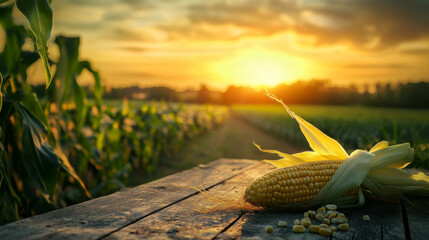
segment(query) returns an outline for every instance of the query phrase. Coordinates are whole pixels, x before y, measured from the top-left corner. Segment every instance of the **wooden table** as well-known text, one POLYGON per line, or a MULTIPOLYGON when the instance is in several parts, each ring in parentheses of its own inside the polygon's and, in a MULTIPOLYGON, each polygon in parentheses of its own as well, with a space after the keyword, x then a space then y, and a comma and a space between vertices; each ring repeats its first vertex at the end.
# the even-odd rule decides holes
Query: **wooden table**
MULTIPOLYGON (((231 159, 220 159, 207 165, 203 165, 160 179, 156 181, 72 206, 22 220, 0 227, 0 239, 147 239, 234 239, 238 238, 251 239, 330 239, 313 233, 296 234, 291 231, 293 220, 302 218, 303 212, 287 213, 268 212, 246 213, 238 211, 217 211, 209 213, 200 213, 195 210, 195 203, 206 204, 202 195, 196 190, 176 185, 197 186, 201 183, 212 195, 241 195, 248 182, 272 169, 269 165, 258 161, 231 159), (276 227, 279 220, 285 220, 289 226, 285 228, 276 227), (267 233, 264 228, 269 225, 274 227, 274 233, 267 233)), ((338 239, 429 239, 429 203, 421 198, 416 198, 410 202, 394 200, 387 202, 368 200, 363 208, 342 210, 348 218, 351 229, 347 232, 339 232, 338 239), (363 214, 368 214, 371 218, 370 223, 362 220, 363 214)))

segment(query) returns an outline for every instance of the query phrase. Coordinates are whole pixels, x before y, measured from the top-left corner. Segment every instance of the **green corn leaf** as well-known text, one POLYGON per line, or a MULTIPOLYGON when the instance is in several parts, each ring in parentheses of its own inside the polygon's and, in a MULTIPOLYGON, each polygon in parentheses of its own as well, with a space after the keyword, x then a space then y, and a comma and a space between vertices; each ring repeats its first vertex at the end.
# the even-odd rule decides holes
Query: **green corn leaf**
POLYGON ((42 122, 45 127, 49 130, 49 126, 47 117, 42 108, 37 98, 37 96, 33 93, 27 93, 29 94, 25 94, 21 100, 22 105, 35 116, 38 120, 42 122))
POLYGON ((76 127, 78 132, 81 132, 81 130, 84 124, 87 113, 86 100, 86 95, 83 88, 79 86, 76 80, 74 78, 73 83, 73 94, 75 102, 77 115, 77 123, 76 127))
POLYGON ((58 62, 56 66, 56 71, 54 77, 55 81, 59 81, 58 88, 55 89, 56 93, 56 101, 59 107, 69 98, 70 92, 73 88, 73 80, 75 77, 75 69, 77 68, 78 62, 80 39, 77 37, 71 37, 59 36, 55 38, 55 42, 58 46, 60 51, 60 57, 58 62))
POLYGON ((1 73, 0 74, 0 111, 1 111, 3 103, 3 95, 2 91, 3 77, 1 73))
POLYGON ((46 88, 48 88, 50 84, 52 79, 51 74, 51 68, 48 61, 48 52, 47 41, 49 40, 51 32, 53 19, 53 13, 48 0, 15 0, 16 4, 18 8, 24 15, 30 24, 30 28, 36 38, 36 43, 38 50, 40 56, 42 61, 46 76, 46 88))
POLYGON ((21 200, 13 188, 8 177, 6 172, 6 168, 0 156, 0 200, 2 204, 0 204, 0 224, 1 224, 19 219, 19 210, 22 205, 21 200))
POLYGON ((94 70, 93 69, 89 61, 80 61, 78 67, 77 71, 79 75, 83 69, 87 69, 93 76, 95 82, 93 91, 95 98, 95 103, 97 107, 100 111, 101 110, 102 104, 103 86, 102 88, 100 76, 98 72, 94 70))
POLYGON ((62 169, 68 173, 71 177, 75 179, 84 192, 87 197, 91 199, 91 195, 88 191, 85 185, 78 175, 75 170, 71 165, 69 161, 60 148, 56 148, 55 151, 58 157, 58 159, 62 169))
POLYGON ((21 103, 16 103, 15 106, 16 111, 21 118, 23 123, 22 143, 22 157, 26 171, 32 183, 41 193, 46 200, 48 202, 52 203, 52 197, 56 189, 56 184, 60 166, 57 155, 54 152, 53 148, 48 144, 47 137, 47 130, 42 122, 38 119, 25 107, 21 103))

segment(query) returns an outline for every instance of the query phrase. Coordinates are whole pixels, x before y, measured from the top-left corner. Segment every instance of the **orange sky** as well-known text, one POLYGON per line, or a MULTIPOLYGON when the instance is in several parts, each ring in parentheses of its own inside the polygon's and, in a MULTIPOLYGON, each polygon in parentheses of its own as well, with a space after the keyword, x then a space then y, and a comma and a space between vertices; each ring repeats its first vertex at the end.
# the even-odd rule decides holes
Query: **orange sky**
MULTIPOLYGON (((331 79, 332 83, 340 85, 354 83, 358 85, 377 81, 390 82, 429 80, 429 0, 362 0, 346 1, 342 0, 294 1, 268 0, 213 0, 209 1, 193 0, 182 1, 178 0, 54 0, 52 4, 54 12, 54 25, 52 39, 58 34, 81 36, 81 58, 90 60, 100 72, 105 83, 114 86, 138 85, 143 86, 163 85, 184 89, 190 87, 197 88, 201 83, 223 90, 228 85, 272 86, 279 83, 303 79, 320 78, 331 79)), ((40 70, 40 78, 44 77, 40 70)))

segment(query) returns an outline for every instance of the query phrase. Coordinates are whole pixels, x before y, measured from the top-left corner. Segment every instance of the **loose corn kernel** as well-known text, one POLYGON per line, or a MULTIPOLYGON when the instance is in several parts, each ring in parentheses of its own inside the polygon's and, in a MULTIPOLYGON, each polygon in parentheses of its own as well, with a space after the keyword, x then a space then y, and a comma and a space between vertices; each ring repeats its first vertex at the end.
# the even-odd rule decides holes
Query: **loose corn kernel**
POLYGON ((273 228, 272 226, 267 226, 266 229, 267 234, 268 233, 272 233, 274 229, 273 228))
POLYGON ((336 218, 332 218, 331 221, 332 224, 336 224, 337 222, 336 223, 336 218))
MULTIPOLYGON (((272 207, 282 206, 294 203, 303 203, 312 201, 319 192, 331 178, 342 163, 342 160, 333 160, 331 161, 326 161, 310 162, 275 170, 263 176, 258 178, 247 187, 244 196, 245 200, 255 206, 272 207)), ((357 193, 356 189, 352 189, 349 194, 357 193)), ((324 214, 326 211, 326 207, 321 208, 325 209, 324 214)))
POLYGON ((347 223, 343 223, 338 225, 338 229, 342 231, 348 231, 349 229, 349 225, 347 223))
POLYGON ((326 224, 320 224, 320 226, 319 224, 320 228, 328 228, 330 227, 326 224))
POLYGON ((287 227, 287 222, 283 221, 279 221, 278 224, 279 227, 287 227))
POLYGON ((294 225, 300 225, 300 221, 297 219, 294 220, 294 225))
POLYGON ((305 227, 306 228, 310 226, 311 225, 311 221, 308 219, 304 219, 301 221, 301 225, 305 227))
POLYGON ((277 226, 282 227, 287 227, 287 222, 283 221, 279 221, 277 224, 277 226))
POLYGON ((364 221, 370 221, 370 217, 368 215, 364 215, 363 218, 364 221))
POLYGON ((342 217, 345 218, 345 215, 342 213, 338 213, 337 215, 337 219, 338 218, 342 217))
POLYGON ((304 218, 309 218, 309 213, 308 212, 304 212, 304 216, 303 214, 304 218))
POLYGON ((325 206, 327 210, 332 210, 333 211, 337 210, 337 206, 334 204, 329 204, 325 205, 325 206))
POLYGON ((338 229, 334 226, 332 226, 328 228, 333 232, 336 232, 337 230, 338 229))
POLYGON ((328 228, 320 228, 319 230, 319 234, 325 236, 330 236, 332 235, 332 231, 328 228))
POLYGON ((347 223, 347 218, 343 217, 337 217, 336 220, 337 225, 338 224, 347 223))
POLYGON ((318 233, 320 228, 320 226, 318 225, 310 225, 308 228, 310 232, 318 233))
POLYGON ((304 226, 300 225, 293 225, 292 229, 294 233, 304 233, 305 231, 305 230, 304 226))
POLYGON ((315 215, 315 219, 316 219, 320 221, 322 221, 324 218, 322 214, 319 213, 315 215))
POLYGON ((330 220, 326 218, 324 218, 322 222, 322 223, 326 224, 330 224, 330 220))
POLYGON ((332 212, 328 217, 331 219, 335 218, 337 216, 335 212, 332 212))
POLYGON ((317 213, 321 213, 322 214, 326 213, 326 208, 324 207, 319 208, 317 209, 317 213))
POLYGON ((310 218, 315 218, 315 214, 316 215, 314 211, 310 210, 308 210, 308 215, 309 213, 310 218))

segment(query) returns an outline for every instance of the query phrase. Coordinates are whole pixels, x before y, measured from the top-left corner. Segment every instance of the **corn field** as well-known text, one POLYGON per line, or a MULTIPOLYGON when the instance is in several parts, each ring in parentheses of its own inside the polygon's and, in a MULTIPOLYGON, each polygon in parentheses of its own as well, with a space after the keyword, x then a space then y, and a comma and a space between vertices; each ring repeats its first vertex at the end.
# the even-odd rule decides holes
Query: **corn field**
MULTIPOLYGON (((409 142, 415 150, 414 160, 411 167, 429 169, 429 111, 425 110, 378 108, 355 106, 290 106, 291 110, 308 121, 329 136, 339 141, 342 146, 349 152, 355 149, 364 149, 369 150, 372 146, 380 141, 384 140, 388 141, 390 145, 409 142)), ((308 147, 307 143, 295 121, 290 117, 281 106, 271 105, 236 105, 232 107, 233 113, 262 129, 281 138, 291 142, 299 146, 308 147)), ((262 143, 258 143, 264 148, 270 148, 262 143)))
POLYGON ((80 37, 56 36, 49 46, 57 45, 59 52, 59 59, 51 59, 48 55, 48 46, 52 25, 52 12, 49 1, 16 0, 0 6, 0 25, 6 33, 6 44, 0 56, 0 224, 2 224, 80 202, 116 191, 125 187, 130 173, 134 170, 145 173, 153 171, 162 161, 166 161, 190 139, 204 132, 212 129, 226 118, 227 110, 221 107, 142 102, 132 106, 124 101, 119 108, 111 107, 103 103, 103 91, 100 75, 92 66, 90 62, 79 58, 80 37), (27 83, 27 69, 36 62, 42 63, 46 79, 46 90, 41 98, 37 98, 31 84, 27 83), (76 80, 84 70, 89 72, 93 79, 93 84, 89 91, 94 97, 89 99, 85 90, 76 80), (28 21, 30 29, 15 24, 11 16, 15 5, 28 21), (24 43, 33 47, 32 51, 22 47, 24 43))

